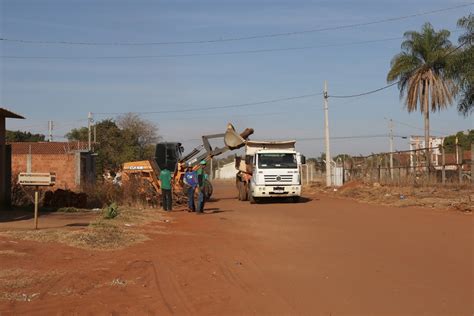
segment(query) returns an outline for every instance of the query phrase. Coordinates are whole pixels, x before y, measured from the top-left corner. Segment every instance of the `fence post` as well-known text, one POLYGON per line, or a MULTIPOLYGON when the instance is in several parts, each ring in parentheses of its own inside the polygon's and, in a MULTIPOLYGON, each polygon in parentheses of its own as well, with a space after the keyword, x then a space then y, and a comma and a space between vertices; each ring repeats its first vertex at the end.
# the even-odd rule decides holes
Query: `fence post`
POLYGON ((377 176, 377 182, 380 183, 381 181, 381 165, 380 158, 377 154, 376 158, 377 160, 377 167, 378 171, 377 176))
POLYGON ((471 169, 470 173, 471 179, 471 183, 474 184, 474 143, 471 143, 471 169))
POLYGON ((444 144, 441 148, 442 152, 442 184, 444 185, 446 182, 446 178, 445 161, 445 149, 444 144))
POLYGON ((459 184, 462 184, 462 166, 463 156, 462 147, 458 144, 457 143, 458 151, 458 160, 457 162, 458 170, 459 184))

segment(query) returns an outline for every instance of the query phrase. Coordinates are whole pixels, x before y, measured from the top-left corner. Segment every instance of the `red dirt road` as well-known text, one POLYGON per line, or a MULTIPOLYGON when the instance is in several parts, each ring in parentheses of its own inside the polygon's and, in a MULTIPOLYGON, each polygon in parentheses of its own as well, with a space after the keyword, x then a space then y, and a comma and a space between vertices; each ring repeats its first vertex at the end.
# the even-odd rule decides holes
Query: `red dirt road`
POLYGON ((199 216, 185 212, 172 212, 171 221, 147 225, 150 240, 122 250, 102 252, 82 250, 58 244, 16 240, 0 237, 0 249, 24 253, 20 256, 0 256, 0 271, 7 269, 23 269, 46 276, 23 292, 40 294, 30 302, 0 300, 0 315, 102 314, 125 315, 421 315, 474 315, 474 286, 473 265, 474 241, 472 216, 449 211, 384 207, 321 196, 310 196, 311 201, 299 204, 283 203, 251 205, 234 199, 234 188, 228 184, 219 184, 215 191, 216 201, 207 204, 207 214, 199 216))

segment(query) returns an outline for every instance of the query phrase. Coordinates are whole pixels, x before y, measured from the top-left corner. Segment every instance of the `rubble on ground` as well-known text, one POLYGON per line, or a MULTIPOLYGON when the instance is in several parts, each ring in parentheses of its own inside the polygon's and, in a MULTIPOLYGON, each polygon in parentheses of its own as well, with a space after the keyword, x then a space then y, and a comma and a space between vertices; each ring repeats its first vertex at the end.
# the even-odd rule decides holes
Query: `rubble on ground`
POLYGON ((87 194, 83 193, 78 193, 68 190, 58 189, 54 191, 46 191, 44 195, 43 206, 47 207, 51 207, 55 208, 64 207, 87 208, 87 194))
POLYGON ((312 193, 324 193, 353 199, 370 203, 403 207, 416 206, 443 209, 450 209, 465 212, 470 212, 474 211, 474 197, 471 186, 441 186, 441 185, 421 187, 409 186, 399 186, 385 185, 378 183, 367 183, 360 181, 349 181, 334 191, 332 187, 326 188, 322 183, 312 184, 305 192, 312 193))

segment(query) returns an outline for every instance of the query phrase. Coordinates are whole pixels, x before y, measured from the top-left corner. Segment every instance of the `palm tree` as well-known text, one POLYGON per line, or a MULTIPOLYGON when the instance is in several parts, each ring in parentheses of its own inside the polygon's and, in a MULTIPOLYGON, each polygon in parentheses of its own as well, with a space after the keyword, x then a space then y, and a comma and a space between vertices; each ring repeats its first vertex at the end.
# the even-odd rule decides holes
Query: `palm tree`
POLYGON ((470 14, 458 20, 458 27, 463 28, 465 31, 458 39, 459 44, 457 52, 453 55, 451 68, 450 71, 452 77, 459 87, 459 95, 458 111, 465 116, 474 113, 474 32, 474 14, 470 14))
POLYGON ((400 91, 400 98, 405 97, 405 105, 409 113, 417 111, 418 105, 421 112, 424 116, 424 131, 426 155, 428 166, 430 162, 429 145, 429 114, 430 110, 434 112, 445 108, 453 102, 453 97, 455 93, 455 87, 454 83, 446 74, 450 51, 452 46, 449 40, 450 32, 446 30, 435 31, 430 23, 425 23, 422 27, 421 32, 409 31, 404 33, 404 40, 401 45, 402 52, 394 56, 391 62, 391 68, 387 76, 388 83, 398 82, 398 87, 400 91))

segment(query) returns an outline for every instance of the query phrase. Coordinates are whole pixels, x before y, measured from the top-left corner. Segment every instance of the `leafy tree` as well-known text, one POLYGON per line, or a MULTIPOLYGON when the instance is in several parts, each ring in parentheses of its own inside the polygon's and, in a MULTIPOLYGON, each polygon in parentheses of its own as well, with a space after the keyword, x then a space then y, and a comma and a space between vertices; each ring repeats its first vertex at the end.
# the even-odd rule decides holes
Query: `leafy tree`
POLYGON ((466 134, 462 131, 444 138, 444 140, 443 144, 445 147, 446 152, 451 153, 455 152, 456 140, 456 136, 458 139, 458 143, 463 150, 469 151, 471 148, 471 144, 474 143, 474 130, 468 130, 470 131, 466 134))
POLYGON ((458 105, 458 111, 462 114, 466 116, 474 112, 474 33, 474 14, 469 14, 469 15, 458 20, 458 27, 465 29, 465 33, 460 36, 458 40, 459 44, 456 54, 453 54, 450 70, 450 74, 459 86, 459 95, 460 97, 458 105))
POLYGON ((64 136, 70 141, 88 141, 88 128, 86 127, 80 127, 82 128, 73 129, 68 133, 64 136))
POLYGON ((425 143, 427 156, 429 156, 428 150, 429 142, 429 114, 430 110, 434 112, 445 108, 453 102, 453 96, 455 92, 455 86, 453 80, 448 77, 446 69, 448 68, 449 56, 452 50, 452 46, 449 40, 450 32, 446 30, 435 31, 430 23, 423 24, 421 32, 409 31, 404 33, 405 40, 401 44, 402 52, 394 56, 391 62, 391 68, 387 76, 388 83, 398 82, 398 87, 400 91, 400 98, 405 97, 405 104, 409 113, 417 110, 419 105, 421 113, 424 115, 425 143))
MULTIPOLYGON (((148 137, 154 134, 145 134, 139 127, 139 121, 133 121, 137 124, 136 126, 123 124, 121 129, 113 119, 106 119, 99 122, 95 125, 97 140, 96 149, 97 155, 96 164, 98 175, 102 174, 107 170, 115 171, 119 169, 124 162, 145 159, 151 159, 154 155, 154 144, 151 143, 150 138, 140 138, 141 136, 148 137), (147 140, 145 143, 143 139, 147 140)), ((70 131, 66 136, 71 141, 88 141, 88 127, 81 127, 70 131)), ((155 128, 155 135, 157 140, 156 131, 157 129, 155 128)), ((148 121, 144 124, 151 124, 148 121)), ((146 131, 150 131, 148 128, 146 131)))
POLYGON ((138 146, 138 159, 150 159, 154 157, 155 153, 155 145, 161 139, 158 135, 158 127, 153 123, 147 120, 143 119, 138 115, 133 113, 128 113, 123 115, 122 115, 117 118, 117 125, 123 132, 127 134, 127 137, 138 146))
POLYGON ((339 158, 342 161, 351 159, 351 156, 347 154, 339 154, 333 158, 334 161, 338 161, 339 158))
POLYGON ((11 131, 7 130, 6 133, 6 141, 9 142, 40 142, 45 140, 45 135, 41 134, 32 134, 31 132, 19 131, 11 131))

